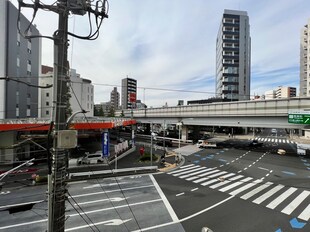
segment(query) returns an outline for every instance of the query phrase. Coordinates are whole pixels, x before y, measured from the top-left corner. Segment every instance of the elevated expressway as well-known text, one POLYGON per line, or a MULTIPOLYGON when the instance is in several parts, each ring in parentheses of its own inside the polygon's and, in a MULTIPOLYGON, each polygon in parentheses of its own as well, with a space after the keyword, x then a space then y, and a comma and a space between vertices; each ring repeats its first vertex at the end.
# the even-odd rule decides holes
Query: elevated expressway
POLYGON ((140 109, 128 110, 124 111, 125 117, 130 117, 132 112, 133 119, 134 119, 139 123, 163 123, 176 124, 180 122, 184 125, 216 126, 241 127, 268 128, 308 129, 310 129, 310 124, 296 124, 288 123, 288 114, 290 110, 303 111, 310 111, 310 97, 305 97, 303 98, 292 98, 280 99, 247 101, 229 102, 214 103, 206 104, 168 107, 140 109))

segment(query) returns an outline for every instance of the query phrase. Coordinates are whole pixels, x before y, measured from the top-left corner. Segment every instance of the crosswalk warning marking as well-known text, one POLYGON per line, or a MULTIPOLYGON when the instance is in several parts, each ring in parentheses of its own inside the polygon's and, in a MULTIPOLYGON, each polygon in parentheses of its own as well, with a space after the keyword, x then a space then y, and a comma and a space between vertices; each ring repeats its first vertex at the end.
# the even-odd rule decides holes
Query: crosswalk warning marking
POLYGON ((278 185, 276 186, 264 194, 252 201, 253 203, 258 204, 262 203, 264 201, 273 195, 277 192, 281 190, 284 186, 285 185, 278 185))
POLYGON ((288 205, 284 208, 281 212, 286 214, 289 215, 301 204, 303 200, 304 200, 309 196, 310 192, 305 190, 306 191, 304 191, 300 194, 288 205))
POLYGON ((292 187, 290 188, 284 192, 279 196, 267 205, 266 207, 272 209, 276 208, 276 207, 286 199, 298 189, 296 188, 292 187))
POLYGON ((240 197, 245 200, 246 200, 251 197, 263 190, 270 186, 270 185, 274 183, 271 182, 266 182, 266 183, 258 187, 247 193, 240 197))

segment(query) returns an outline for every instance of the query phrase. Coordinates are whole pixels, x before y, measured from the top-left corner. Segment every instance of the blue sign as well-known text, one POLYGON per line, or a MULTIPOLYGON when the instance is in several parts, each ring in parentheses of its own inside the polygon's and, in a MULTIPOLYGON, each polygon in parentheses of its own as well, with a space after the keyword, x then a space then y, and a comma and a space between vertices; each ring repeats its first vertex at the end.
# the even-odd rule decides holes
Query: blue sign
POLYGON ((103 132, 102 135, 102 148, 103 154, 102 152, 102 157, 109 157, 109 132, 103 132))

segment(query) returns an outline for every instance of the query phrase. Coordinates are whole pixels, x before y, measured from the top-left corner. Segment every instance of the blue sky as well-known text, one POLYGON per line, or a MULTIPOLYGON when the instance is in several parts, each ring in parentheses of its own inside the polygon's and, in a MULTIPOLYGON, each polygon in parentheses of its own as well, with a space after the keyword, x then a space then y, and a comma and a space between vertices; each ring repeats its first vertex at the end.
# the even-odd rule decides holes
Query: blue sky
MULTIPOLYGON (((68 56, 71 66, 84 78, 90 79, 95 87, 95 103, 108 101, 113 87, 108 85, 116 85, 120 93, 121 79, 127 76, 138 80, 138 98, 145 102, 148 106, 158 107, 163 105, 167 102, 170 107, 176 105, 179 98, 183 100, 204 99, 214 96, 215 88, 215 42, 224 9, 240 10, 248 12, 250 24, 250 33, 252 41, 251 52, 251 95, 257 94, 261 95, 266 91, 281 85, 299 87, 299 61, 300 31, 310 17, 310 0, 261 0, 257 1, 249 0, 223 0, 219 1, 203 0, 194 0, 190 1, 180 0, 110 0, 109 18, 104 20, 101 29, 99 38, 94 41, 79 40, 70 38, 70 44, 68 56), (153 90, 149 88, 180 90, 194 91, 184 92, 161 90, 153 90)), ((57 18, 55 14, 41 11, 34 22, 40 31, 42 35, 51 35, 57 28, 57 18)), ((88 21, 86 16, 69 16, 69 27, 70 31, 80 35, 88 35, 88 21)), ((53 66, 53 41, 43 40, 42 53, 42 64, 53 66)), ((23 13, 30 19, 31 10, 23 9, 23 13)), ((40 0, 48 4, 56 0, 40 0)), ((18 0, 11 0, 16 6, 18 0)))

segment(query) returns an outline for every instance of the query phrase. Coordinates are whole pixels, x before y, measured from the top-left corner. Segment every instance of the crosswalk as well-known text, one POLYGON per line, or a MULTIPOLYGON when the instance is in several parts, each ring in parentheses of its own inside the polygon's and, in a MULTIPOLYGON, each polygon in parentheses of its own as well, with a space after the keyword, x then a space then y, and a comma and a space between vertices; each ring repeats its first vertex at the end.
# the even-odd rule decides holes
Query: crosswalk
POLYGON ((206 186, 212 189, 227 193, 245 200, 247 200, 259 205, 262 205, 270 209, 276 210, 290 216, 293 212, 300 219, 307 221, 310 219, 310 191, 300 189, 270 182, 263 182, 263 178, 259 179, 255 179, 251 177, 247 177, 237 173, 233 173, 214 168, 209 168, 193 164, 191 164, 180 167, 180 169, 169 172, 167 174, 198 184, 202 186, 206 186))
POLYGON ((296 144, 296 142, 290 140, 285 138, 272 138, 268 137, 270 138, 266 137, 268 138, 260 137, 256 137, 255 140, 258 140, 260 142, 277 143, 281 143, 292 144, 296 144))

